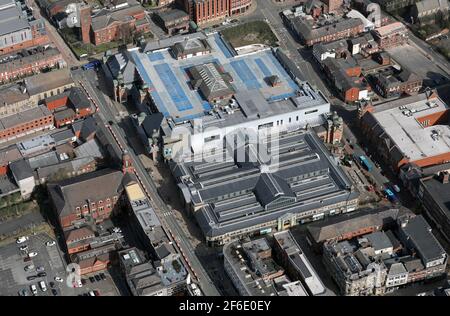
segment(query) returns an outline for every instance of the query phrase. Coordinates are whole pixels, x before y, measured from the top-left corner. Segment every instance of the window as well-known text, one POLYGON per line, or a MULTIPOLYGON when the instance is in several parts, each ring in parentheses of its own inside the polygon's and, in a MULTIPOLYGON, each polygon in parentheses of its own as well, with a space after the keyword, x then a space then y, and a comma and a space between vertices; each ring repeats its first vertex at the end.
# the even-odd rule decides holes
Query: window
POLYGON ((205 144, 206 142, 210 142, 216 140, 220 138, 220 135, 212 135, 214 136, 206 137, 204 140, 205 144))
POLYGON ((306 110, 305 115, 310 114, 317 112, 318 112, 318 109, 314 109, 314 110, 307 111, 306 110))

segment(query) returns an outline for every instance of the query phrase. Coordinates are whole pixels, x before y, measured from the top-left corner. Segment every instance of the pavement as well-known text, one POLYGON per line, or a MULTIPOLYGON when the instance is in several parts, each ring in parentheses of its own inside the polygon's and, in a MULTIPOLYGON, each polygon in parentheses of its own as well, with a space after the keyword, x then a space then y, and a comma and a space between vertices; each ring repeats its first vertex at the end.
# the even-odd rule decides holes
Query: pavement
POLYGON ((177 218, 175 218, 166 204, 159 195, 155 184, 142 163, 127 140, 128 136, 117 121, 120 116, 109 97, 96 88, 98 83, 92 73, 85 76, 80 76, 79 79, 90 95, 99 106, 99 116, 105 124, 110 121, 116 122, 108 127, 101 127, 112 133, 122 148, 127 149, 130 155, 138 177, 145 190, 150 195, 150 201, 161 221, 163 225, 169 232, 170 237, 174 240, 184 260, 192 274, 198 281, 203 292, 209 296, 218 296, 219 294, 208 274, 203 267, 195 253, 195 249, 189 240, 184 231, 180 226, 177 218), (168 216, 162 216, 165 214, 172 214, 168 216))

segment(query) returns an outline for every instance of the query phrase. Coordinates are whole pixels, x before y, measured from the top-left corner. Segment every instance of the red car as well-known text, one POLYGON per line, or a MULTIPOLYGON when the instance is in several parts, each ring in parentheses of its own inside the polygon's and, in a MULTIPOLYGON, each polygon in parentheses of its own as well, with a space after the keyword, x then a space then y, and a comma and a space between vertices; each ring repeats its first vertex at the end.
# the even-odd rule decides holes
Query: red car
POLYGON ((101 296, 99 291, 97 290, 92 291, 94 292, 95 296, 101 296))

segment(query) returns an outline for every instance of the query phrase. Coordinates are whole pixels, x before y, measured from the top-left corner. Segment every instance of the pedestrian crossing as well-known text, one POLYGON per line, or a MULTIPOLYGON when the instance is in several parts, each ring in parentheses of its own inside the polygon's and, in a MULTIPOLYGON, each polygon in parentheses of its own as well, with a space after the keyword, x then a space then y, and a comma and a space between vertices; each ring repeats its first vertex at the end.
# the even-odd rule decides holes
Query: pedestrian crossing
POLYGON ((171 211, 166 212, 162 213, 162 216, 165 217, 172 216, 173 214, 173 212, 171 211))

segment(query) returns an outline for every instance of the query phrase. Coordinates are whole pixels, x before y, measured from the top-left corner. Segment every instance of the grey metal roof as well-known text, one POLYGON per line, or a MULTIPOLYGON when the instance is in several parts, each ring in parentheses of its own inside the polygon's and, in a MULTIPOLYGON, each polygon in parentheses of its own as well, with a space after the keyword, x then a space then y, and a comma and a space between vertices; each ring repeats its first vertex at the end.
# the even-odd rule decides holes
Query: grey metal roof
POLYGON ((19 9, 19 8, 15 6, 8 7, 0 11, 0 36, 7 35, 11 33, 25 29, 30 27, 29 23, 26 17, 26 15, 24 16, 19 9))
POLYGON ((196 212, 196 218, 205 235, 210 236, 217 236, 222 234, 274 220, 287 213, 301 213, 308 210, 345 201, 352 201, 360 195, 357 191, 350 192, 351 182, 330 157, 320 140, 312 133, 297 132, 284 137, 279 140, 279 161, 276 170, 271 171, 270 179, 276 181, 269 181, 269 176, 261 174, 259 163, 249 164, 243 164, 233 161, 208 163, 204 162, 187 162, 181 163, 179 168, 172 168, 183 175, 177 179, 189 188, 192 202, 207 205, 196 212), (283 198, 289 197, 285 203, 269 205, 280 192, 283 198))

